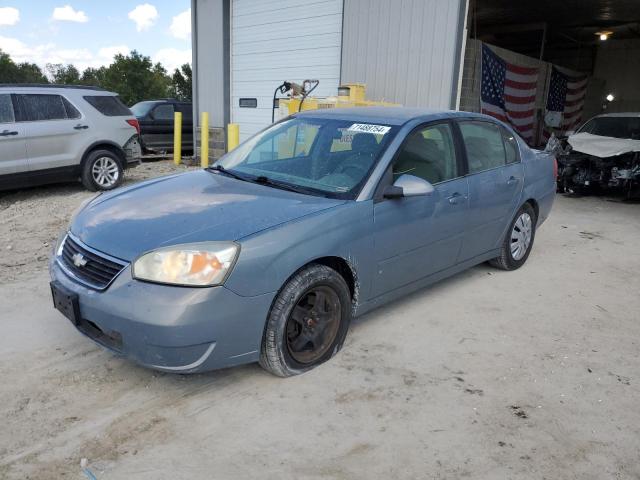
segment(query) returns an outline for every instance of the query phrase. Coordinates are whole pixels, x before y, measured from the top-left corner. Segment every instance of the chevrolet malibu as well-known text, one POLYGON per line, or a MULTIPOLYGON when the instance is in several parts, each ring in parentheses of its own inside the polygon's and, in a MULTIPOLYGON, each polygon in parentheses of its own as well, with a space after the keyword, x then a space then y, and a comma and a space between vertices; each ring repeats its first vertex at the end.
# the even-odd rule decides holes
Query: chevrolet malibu
POLYGON ((529 148, 511 128, 490 117, 471 113, 373 107, 302 112, 266 128, 223 157, 211 168, 156 179, 99 195, 81 208, 58 243, 50 263, 51 287, 55 307, 70 319, 79 331, 107 348, 151 368, 180 373, 198 372, 257 361, 267 370, 281 377, 300 374, 324 362, 340 351, 352 319, 394 299, 485 261, 505 271, 521 268, 530 254, 536 231, 549 214, 555 195, 555 158, 529 148))

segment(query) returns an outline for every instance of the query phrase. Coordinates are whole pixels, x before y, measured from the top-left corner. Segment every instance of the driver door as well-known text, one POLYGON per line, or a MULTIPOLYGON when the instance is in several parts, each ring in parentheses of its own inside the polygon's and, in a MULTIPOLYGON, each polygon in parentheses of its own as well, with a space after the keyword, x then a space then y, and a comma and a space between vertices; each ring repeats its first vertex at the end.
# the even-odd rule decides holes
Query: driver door
POLYGON ((468 208, 468 185, 460 155, 455 142, 451 125, 446 122, 419 127, 409 134, 400 148, 386 176, 386 184, 391 184, 402 174, 414 175, 430 182, 435 190, 431 195, 396 199, 379 198, 374 205, 374 227, 376 271, 373 282, 373 298, 422 279, 456 264, 462 245, 468 208))

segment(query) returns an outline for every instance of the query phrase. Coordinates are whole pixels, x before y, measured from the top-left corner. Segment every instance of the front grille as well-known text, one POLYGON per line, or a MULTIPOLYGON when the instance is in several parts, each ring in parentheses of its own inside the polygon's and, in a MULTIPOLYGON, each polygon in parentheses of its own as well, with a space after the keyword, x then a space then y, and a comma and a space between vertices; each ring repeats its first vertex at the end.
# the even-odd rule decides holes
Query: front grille
POLYGON ((112 257, 108 257, 101 253, 87 247, 83 245, 69 235, 67 235, 59 252, 58 259, 66 271, 82 283, 93 288, 101 290, 106 288, 111 282, 125 267, 126 263, 112 257))

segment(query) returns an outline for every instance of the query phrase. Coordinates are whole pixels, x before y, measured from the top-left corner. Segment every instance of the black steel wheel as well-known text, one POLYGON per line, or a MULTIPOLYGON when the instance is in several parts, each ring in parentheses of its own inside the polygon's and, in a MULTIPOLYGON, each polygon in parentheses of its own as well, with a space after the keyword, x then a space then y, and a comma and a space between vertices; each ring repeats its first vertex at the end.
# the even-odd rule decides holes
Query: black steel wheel
POLYGON ((349 288, 344 279, 338 272, 324 265, 311 264, 298 272, 287 282, 275 299, 268 317, 262 344, 260 363, 265 369, 276 375, 284 377, 299 374, 311 369, 326 361, 338 352, 342 345, 346 336, 351 316, 351 296, 349 288))
POLYGON ((332 345, 337 334, 341 318, 340 298, 334 289, 327 286, 315 286, 303 294, 297 304, 290 313, 286 329, 286 340, 289 353, 294 360, 303 365, 312 364, 323 356, 332 345))

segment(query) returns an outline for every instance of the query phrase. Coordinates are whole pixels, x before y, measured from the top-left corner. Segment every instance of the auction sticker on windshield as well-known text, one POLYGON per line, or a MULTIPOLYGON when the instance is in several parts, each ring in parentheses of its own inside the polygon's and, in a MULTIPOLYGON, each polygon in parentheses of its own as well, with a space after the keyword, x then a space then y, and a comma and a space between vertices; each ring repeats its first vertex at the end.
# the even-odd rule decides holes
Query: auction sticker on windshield
POLYGON ((382 125, 366 124, 359 124, 357 123, 350 126, 347 130, 376 134, 383 135, 387 133, 392 127, 382 125))

